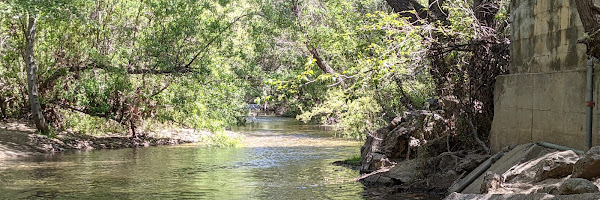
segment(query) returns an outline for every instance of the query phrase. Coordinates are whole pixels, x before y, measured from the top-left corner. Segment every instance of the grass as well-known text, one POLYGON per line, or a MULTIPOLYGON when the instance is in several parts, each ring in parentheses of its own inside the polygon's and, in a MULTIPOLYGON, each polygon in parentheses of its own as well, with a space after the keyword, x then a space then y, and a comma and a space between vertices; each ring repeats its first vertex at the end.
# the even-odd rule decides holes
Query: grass
POLYGON ((221 131, 217 131, 212 134, 213 135, 207 136, 203 136, 201 137, 201 141, 205 142, 208 146, 223 147, 238 147, 241 145, 242 137, 243 136, 235 134, 232 132, 221 131))
POLYGON ((360 155, 355 155, 343 161, 346 163, 350 165, 360 165, 362 161, 362 159, 360 155))

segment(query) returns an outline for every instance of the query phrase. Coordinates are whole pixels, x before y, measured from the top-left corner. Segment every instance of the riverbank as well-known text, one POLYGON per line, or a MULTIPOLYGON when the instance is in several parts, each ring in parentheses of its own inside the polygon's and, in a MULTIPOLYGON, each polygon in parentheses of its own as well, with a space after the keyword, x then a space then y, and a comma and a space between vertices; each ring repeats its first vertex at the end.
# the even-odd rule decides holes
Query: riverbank
POLYGON ((56 137, 49 137, 44 135, 36 134, 36 130, 32 124, 23 120, 10 119, 6 121, 0 121, 0 160, 8 159, 12 159, 34 155, 39 155, 50 154, 72 150, 77 150, 110 149, 143 147, 163 145, 175 145, 187 143, 194 143, 205 142, 210 139, 213 134, 207 131, 201 131, 192 129, 174 128, 163 129, 157 132, 151 132, 132 138, 128 135, 108 133, 101 136, 96 136, 81 134, 70 130, 58 132, 56 137))

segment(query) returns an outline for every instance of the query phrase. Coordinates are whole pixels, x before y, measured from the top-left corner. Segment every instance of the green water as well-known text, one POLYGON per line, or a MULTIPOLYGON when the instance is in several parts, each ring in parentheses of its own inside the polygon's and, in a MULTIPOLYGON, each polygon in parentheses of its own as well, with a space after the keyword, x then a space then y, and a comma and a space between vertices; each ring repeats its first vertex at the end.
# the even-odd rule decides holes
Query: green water
POLYGON ((188 199, 363 199, 363 185, 352 180, 358 176, 358 172, 347 168, 331 165, 332 162, 345 159, 359 154, 361 142, 334 137, 335 133, 315 126, 302 124, 292 119, 269 117, 258 117, 255 124, 233 129, 245 134, 244 145, 240 148, 209 148, 197 145, 166 146, 132 149, 108 150, 99 150, 87 152, 74 152, 42 157, 35 157, 0 163, 0 199, 188 199))

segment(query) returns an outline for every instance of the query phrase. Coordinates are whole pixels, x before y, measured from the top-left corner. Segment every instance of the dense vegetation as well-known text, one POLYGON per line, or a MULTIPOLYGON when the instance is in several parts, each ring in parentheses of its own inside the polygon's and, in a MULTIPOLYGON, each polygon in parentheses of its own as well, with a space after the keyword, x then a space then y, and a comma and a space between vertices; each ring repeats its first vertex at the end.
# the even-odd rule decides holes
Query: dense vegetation
POLYGON ((106 131, 128 133, 142 132, 156 124, 170 123, 200 129, 218 130, 242 122, 249 102, 264 105, 282 115, 295 116, 299 119, 332 125, 350 137, 363 138, 405 111, 436 106, 430 99, 440 99, 450 122, 450 133, 456 135, 473 133, 476 141, 485 140, 493 114, 491 92, 496 75, 507 72, 508 52, 506 2, 497 0, 483 2, 462 0, 424 2, 383 0, 295 0, 279 1, 257 0, 230 1, 226 0, 125 0, 121 1, 49 0, 2 0, 0 4, 0 102, 3 117, 33 119, 41 132, 47 134, 57 129, 71 128, 90 133, 106 131))

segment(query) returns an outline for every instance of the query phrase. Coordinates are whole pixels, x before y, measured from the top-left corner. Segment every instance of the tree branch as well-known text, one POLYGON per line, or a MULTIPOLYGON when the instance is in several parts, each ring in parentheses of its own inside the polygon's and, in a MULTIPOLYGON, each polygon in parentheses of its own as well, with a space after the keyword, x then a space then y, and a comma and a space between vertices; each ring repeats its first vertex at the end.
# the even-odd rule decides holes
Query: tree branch
POLYGON ((149 96, 149 98, 151 98, 161 93, 165 90, 170 86, 170 84, 168 81, 167 84, 162 88, 149 96))
POLYGON ((81 113, 92 116, 97 117, 106 118, 104 119, 112 120, 118 123, 121 123, 121 121, 112 117, 104 115, 97 114, 91 113, 83 109, 76 108, 68 105, 62 104, 53 104, 67 110, 68 110, 81 113))
POLYGON ((205 52, 206 49, 211 46, 214 41, 219 37, 234 24, 242 18, 253 15, 255 14, 245 14, 236 18, 231 22, 228 24, 226 28, 222 30, 215 36, 206 44, 205 44, 203 48, 196 53, 193 57, 183 68, 189 68, 200 55, 205 52))

